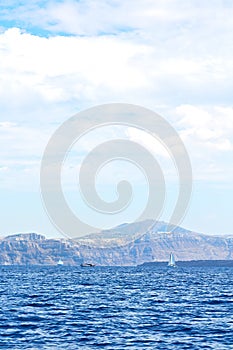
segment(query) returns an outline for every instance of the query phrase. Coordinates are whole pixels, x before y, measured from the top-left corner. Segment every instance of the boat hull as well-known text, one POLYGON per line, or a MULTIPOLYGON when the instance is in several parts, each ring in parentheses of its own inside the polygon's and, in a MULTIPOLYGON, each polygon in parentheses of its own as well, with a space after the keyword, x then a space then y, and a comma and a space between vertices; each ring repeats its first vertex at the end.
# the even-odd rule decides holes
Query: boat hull
POLYGON ((95 267, 95 264, 89 263, 83 263, 79 266, 84 267, 95 267))

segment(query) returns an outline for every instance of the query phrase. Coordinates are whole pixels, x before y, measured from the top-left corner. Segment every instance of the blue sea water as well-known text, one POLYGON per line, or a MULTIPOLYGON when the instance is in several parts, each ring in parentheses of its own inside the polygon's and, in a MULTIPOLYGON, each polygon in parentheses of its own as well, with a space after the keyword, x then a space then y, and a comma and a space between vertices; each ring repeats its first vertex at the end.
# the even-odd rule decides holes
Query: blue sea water
POLYGON ((108 350, 139 349, 218 349, 233 349, 233 268, 195 267, 173 268, 151 266, 147 267, 103 267, 87 268, 59 266, 53 267, 27 267, 5 266, 0 268, 0 349, 104 349, 108 350))

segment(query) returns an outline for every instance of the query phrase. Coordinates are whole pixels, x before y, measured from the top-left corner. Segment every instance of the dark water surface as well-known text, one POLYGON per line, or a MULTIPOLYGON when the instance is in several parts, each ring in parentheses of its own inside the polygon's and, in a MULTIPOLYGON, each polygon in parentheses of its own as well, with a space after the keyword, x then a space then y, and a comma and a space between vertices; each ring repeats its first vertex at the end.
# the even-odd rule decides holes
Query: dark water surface
POLYGON ((91 268, 69 267, 10 267, 6 266, 0 268, 0 349, 109 349, 113 350, 122 349, 233 349, 233 268, 195 267, 170 269, 166 267, 131 267, 125 268, 101 267, 91 268))

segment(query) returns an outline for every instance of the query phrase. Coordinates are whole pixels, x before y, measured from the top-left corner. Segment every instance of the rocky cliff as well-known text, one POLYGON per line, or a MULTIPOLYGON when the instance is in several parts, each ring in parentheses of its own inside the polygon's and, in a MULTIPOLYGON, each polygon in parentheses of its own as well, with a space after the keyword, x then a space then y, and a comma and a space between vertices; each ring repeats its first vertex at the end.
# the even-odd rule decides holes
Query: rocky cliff
POLYGON ((63 259, 64 265, 78 265, 84 261, 94 263, 98 265, 137 265, 145 262, 158 261, 167 261, 171 251, 173 252, 177 260, 228 260, 233 259, 233 237, 209 236, 189 231, 179 227, 168 227, 166 223, 147 220, 143 222, 130 224, 123 224, 111 230, 106 230, 74 240, 62 239, 48 239, 44 236, 36 233, 18 234, 10 236, 0 239, 0 265, 56 265, 59 259, 63 259))

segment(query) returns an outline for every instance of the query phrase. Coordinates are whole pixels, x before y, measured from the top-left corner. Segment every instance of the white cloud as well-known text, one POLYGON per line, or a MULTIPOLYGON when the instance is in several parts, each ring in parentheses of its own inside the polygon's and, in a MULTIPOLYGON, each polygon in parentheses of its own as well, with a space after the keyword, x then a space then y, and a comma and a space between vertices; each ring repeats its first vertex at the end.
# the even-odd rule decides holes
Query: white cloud
POLYGON ((180 134, 183 139, 185 144, 188 149, 190 157, 192 161, 194 172, 194 178, 198 180, 221 181, 231 182, 233 178, 233 170, 232 166, 233 152, 233 109, 229 107, 222 107, 214 106, 208 107, 185 105, 183 105, 176 108, 177 122, 177 126, 180 130, 180 134))
POLYGON ((6 154, 7 155, 11 154, 12 156, 16 155, 21 156, 39 156, 44 143, 48 139, 49 131, 44 129, 39 130, 35 128, 17 125, 18 124, 7 122, 2 122, 0 125, 0 149, 2 155, 6 154))
MULTIPOLYGON (((233 74, 231 34, 233 30, 231 7, 224 1, 214 1, 210 4, 172 1, 154 1, 150 0, 129 2, 121 1, 100 1, 82 1, 70 1, 29 2, 25 1, 19 6, 13 1, 6 3, 2 15, 4 20, 15 20, 26 30, 15 28, 3 29, 0 35, 0 75, 1 79, 0 94, 1 120, 8 120, 1 127, 1 140, 5 150, 1 152, 4 162, 3 167, 12 166, 10 159, 14 159, 15 164, 33 161, 33 157, 39 159, 46 144, 49 133, 41 137, 43 130, 52 130, 50 123, 55 121, 57 125, 71 115, 88 106, 105 102, 126 102, 139 104, 151 108, 169 118, 179 130, 190 151, 191 157, 201 176, 207 178, 206 173, 218 173, 216 165, 220 171, 227 169, 232 150, 232 109, 226 106, 232 103, 233 74), (225 157, 219 163, 219 158, 223 153, 225 157), (7 5, 17 6, 9 10, 7 5), (177 115, 177 120, 173 121, 173 115, 177 115)), ((128 137, 141 142, 159 156, 165 157, 165 150, 148 137, 147 139, 136 130, 128 130, 128 137)), ((88 149, 92 141, 83 142, 82 148, 88 149)), ((228 178, 232 172, 227 171, 228 178)))
POLYGON ((40 162, 44 148, 48 140, 51 130, 44 130, 31 127, 16 125, 18 124, 5 121, 0 123, 0 168, 1 174, 0 187, 6 189, 17 189, 24 190, 22 189, 35 190, 39 188, 39 176, 40 162))
POLYGON ((3 172, 7 171, 10 169, 8 167, 4 166, 0 166, 0 171, 3 172))
POLYGON ((208 107, 203 108, 203 107, 188 105, 183 105, 176 108, 176 113, 180 119, 178 123, 180 127, 185 128, 184 137, 186 133, 187 137, 194 136, 197 140, 211 142, 213 143, 213 147, 217 147, 218 143, 230 143, 233 135, 233 108, 225 107, 227 108, 213 106, 208 108, 208 107))
POLYGON ((28 106, 35 110, 40 107, 48 109, 48 105, 63 104, 89 105, 112 101, 124 101, 141 104, 154 108, 158 105, 164 104, 177 105, 189 100, 192 104, 203 100, 203 95, 208 104, 212 94, 216 104, 228 101, 230 88, 233 80, 232 60, 230 56, 214 57, 204 52, 200 55, 190 57, 189 51, 185 52, 174 47, 173 37, 164 42, 149 42, 142 44, 141 40, 129 34, 109 35, 104 35, 93 37, 68 37, 59 35, 47 38, 23 32, 16 28, 12 28, 0 34, 0 46, 1 60, 0 73, 1 77, 0 94, 0 103, 9 110, 10 106, 20 110, 28 106))
POLYGON ((142 57, 150 52, 150 48, 145 45, 137 45, 129 42, 125 42, 115 37, 104 37, 88 38, 66 37, 60 36, 48 38, 43 38, 33 35, 20 32, 18 28, 13 28, 6 31, 0 35, 1 66, 0 72, 2 79, 0 90, 1 89, 1 97, 8 101, 13 98, 19 99, 24 101, 30 96, 34 95, 46 101, 54 103, 74 99, 78 100, 84 98, 91 99, 95 92, 104 88, 113 91, 141 88, 147 85, 147 80, 143 72, 135 60, 136 57, 142 57))
POLYGON ((29 1, 25 0, 20 2, 20 5, 14 1, 1 2, 3 20, 16 20, 24 26, 33 26, 57 32, 56 31, 80 35, 96 35, 106 33, 117 33, 123 30, 138 30, 147 32, 157 27, 159 33, 164 32, 164 26, 172 25, 176 32, 189 31, 200 28, 198 35, 205 29, 205 31, 220 27, 226 29, 232 26, 231 16, 232 4, 227 0, 220 1, 214 0, 209 3, 198 1, 181 2, 177 0, 140 0, 131 1, 115 0, 111 1, 105 0, 98 1, 90 0, 77 1, 73 0, 53 1, 29 1))

